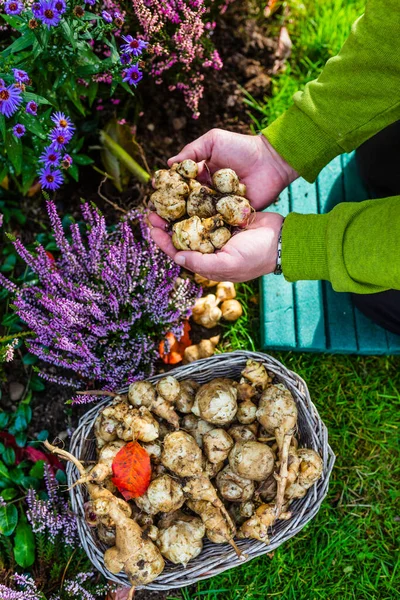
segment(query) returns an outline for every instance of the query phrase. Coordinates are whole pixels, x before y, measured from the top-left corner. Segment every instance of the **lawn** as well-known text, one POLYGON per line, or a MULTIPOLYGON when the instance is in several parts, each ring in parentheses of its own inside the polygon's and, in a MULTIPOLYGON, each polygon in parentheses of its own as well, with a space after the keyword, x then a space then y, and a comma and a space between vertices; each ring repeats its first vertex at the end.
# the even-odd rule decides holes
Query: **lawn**
MULTIPOLYGON (((324 599, 387 600, 397 598, 400 585, 399 556, 399 459, 400 359, 396 357, 366 357, 273 353, 275 357, 306 380, 313 400, 329 431, 330 443, 337 457, 328 495, 318 515, 301 533, 274 552, 198 585, 195 591, 182 590, 184 600, 260 600, 264 598, 283 598, 287 600, 311 600, 324 599)), ((288 27, 293 43, 292 56, 286 71, 274 79, 272 97, 258 103, 248 95, 246 101, 256 129, 262 128, 284 111, 290 103, 292 94, 318 75, 325 61, 336 53, 348 34, 351 24, 363 11, 364 1, 325 0, 321 2, 289 2, 291 18, 288 27)), ((258 349, 257 285, 241 285, 240 297, 247 308, 243 320, 226 329, 226 349, 258 349)))

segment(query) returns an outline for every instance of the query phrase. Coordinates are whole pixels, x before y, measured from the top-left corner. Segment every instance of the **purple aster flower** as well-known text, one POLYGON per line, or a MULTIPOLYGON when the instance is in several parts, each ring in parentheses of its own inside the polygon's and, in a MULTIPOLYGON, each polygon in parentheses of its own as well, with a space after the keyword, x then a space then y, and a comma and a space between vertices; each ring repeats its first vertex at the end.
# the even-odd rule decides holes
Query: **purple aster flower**
POLYGON ((122 36, 123 40, 125 40, 126 44, 122 45, 122 50, 130 54, 137 56, 141 55, 144 50, 148 44, 147 42, 133 38, 130 34, 126 36, 122 36))
POLYGON ((62 185, 63 181, 63 177, 59 169, 53 170, 50 166, 42 169, 39 173, 40 177, 39 176, 39 181, 41 185, 44 189, 48 189, 53 191, 57 189, 62 185))
POLYGON ((101 15, 105 22, 110 23, 111 23, 113 19, 111 15, 106 11, 102 11, 101 15))
POLYGON ((18 138, 20 138, 25 134, 26 130, 25 126, 22 124, 17 123, 13 128, 13 135, 18 138))
POLYGON ((21 83, 27 84, 30 80, 28 73, 22 70, 14 68, 13 71, 14 77, 16 82, 21 83))
POLYGON ((35 116, 37 115, 37 111, 38 107, 36 103, 33 101, 29 101, 26 106, 26 111, 27 113, 32 115, 35 116))
POLYGON ((39 159, 39 161, 44 163, 46 168, 47 167, 53 166, 55 167, 59 165, 61 156, 59 151, 55 150, 52 146, 48 146, 50 147, 45 148, 39 159))
POLYGON ((11 86, 0 88, 0 113, 7 117, 11 117, 16 111, 21 103, 22 103, 21 90, 13 84, 11 86))
POLYGON ((55 0, 54 3, 54 7, 57 12, 61 15, 65 13, 67 9, 67 6, 65 0, 55 0))
POLYGON ((39 2, 35 2, 32 6, 31 9, 34 17, 37 18, 41 18, 42 16, 42 6, 39 2))
POLYGON ((131 63, 131 55, 127 53, 123 53, 120 57, 120 61, 122 65, 126 65, 131 63))
POLYGON ((68 144, 72 137, 72 132, 67 129, 58 128, 54 128, 50 133, 49 137, 55 150, 60 150, 67 144, 68 144))
POLYGON ((92 6, 96 4, 97 0, 84 0, 84 3, 87 4, 91 5, 92 6))
POLYGON ((13 15, 18 15, 22 12, 24 8, 23 3, 19 0, 8 0, 5 2, 4 9, 6 13, 6 14, 13 15))
POLYGON ((135 86, 136 86, 141 79, 142 79, 143 75, 142 73, 136 64, 128 68, 123 74, 123 81, 135 86))
POLYGON ((46 0, 41 2, 41 12, 38 16, 46 26, 47 25, 49 29, 52 26, 57 26, 59 23, 61 18, 61 14, 56 10, 55 5, 55 0, 46 0))
POLYGON ((4 80, 0 78, 0 90, 4 88, 5 87, 6 87, 4 80))
POLYGON ((72 157, 70 155, 66 154, 62 157, 62 165, 64 169, 67 169, 72 165, 73 161, 72 157))
POLYGON ((57 128, 62 129, 71 133, 73 132, 75 128, 70 118, 63 113, 61 112, 57 112, 52 115, 51 119, 56 126, 57 128))

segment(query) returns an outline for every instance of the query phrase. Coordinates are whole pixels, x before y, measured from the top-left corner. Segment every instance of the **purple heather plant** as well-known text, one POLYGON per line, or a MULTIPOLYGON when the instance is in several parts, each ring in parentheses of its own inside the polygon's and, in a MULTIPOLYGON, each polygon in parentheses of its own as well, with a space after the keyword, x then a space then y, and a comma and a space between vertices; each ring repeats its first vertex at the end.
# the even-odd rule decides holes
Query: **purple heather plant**
MULTIPOLYGON (((14 242, 15 250, 36 275, 37 283, 19 288, 0 273, 0 283, 14 294, 14 310, 36 335, 26 341, 30 351, 44 361, 68 371, 70 375, 41 373, 42 377, 50 381, 80 388, 87 384, 100 386, 110 390, 118 389, 122 385, 153 374, 155 360, 159 357, 158 349, 159 343, 169 331, 180 337, 183 331, 183 320, 188 317, 200 290, 190 280, 179 276, 180 268, 160 251, 151 239, 144 215, 136 211, 123 218, 113 229, 107 230, 105 219, 96 208, 86 203, 82 205, 83 223, 82 233, 77 223, 70 225, 71 241, 68 241, 53 202, 48 200, 47 208, 54 235, 60 254, 54 262, 40 244, 32 255, 19 240, 14 242)), ((80 396, 74 402, 92 401, 94 397, 80 396)))
POLYGON ((28 507, 26 515, 34 533, 45 533, 49 541, 53 544, 58 536, 62 535, 64 544, 71 547, 75 547, 77 542, 77 525, 75 516, 71 512, 67 501, 63 499, 59 492, 59 484, 55 477, 51 472, 47 464, 44 467, 44 476, 48 500, 39 499, 35 491, 31 488, 28 492, 26 499, 28 507))

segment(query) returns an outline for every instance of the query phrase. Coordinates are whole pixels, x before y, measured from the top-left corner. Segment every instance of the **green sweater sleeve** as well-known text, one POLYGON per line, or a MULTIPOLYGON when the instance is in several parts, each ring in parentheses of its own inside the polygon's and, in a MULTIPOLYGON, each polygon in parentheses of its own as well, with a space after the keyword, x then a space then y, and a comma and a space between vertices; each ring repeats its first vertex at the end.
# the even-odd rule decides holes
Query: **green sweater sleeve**
POLYGON ((400 0, 368 0, 364 15, 355 22, 349 36, 338 55, 328 61, 318 79, 307 84, 303 92, 297 92, 294 96, 294 105, 262 132, 278 152, 301 176, 310 182, 314 180, 321 169, 332 159, 339 154, 353 150, 376 133, 400 118, 400 0))
POLYGON ((388 198, 369 200, 362 202, 348 202, 339 204, 328 213, 321 215, 290 213, 285 220, 282 233, 282 267, 285 278, 290 281, 305 279, 329 280, 336 291, 341 292, 370 293, 380 292, 389 289, 400 289, 400 195, 388 198))

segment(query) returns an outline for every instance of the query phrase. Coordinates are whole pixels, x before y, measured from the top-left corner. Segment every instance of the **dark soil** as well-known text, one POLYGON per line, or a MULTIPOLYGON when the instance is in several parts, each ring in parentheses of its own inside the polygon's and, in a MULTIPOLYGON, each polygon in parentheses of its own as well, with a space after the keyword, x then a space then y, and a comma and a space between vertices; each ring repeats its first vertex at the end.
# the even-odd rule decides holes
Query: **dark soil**
MULTIPOLYGON (((137 138, 151 170, 165 166, 168 157, 178 152, 184 145, 214 127, 218 127, 242 133, 251 133, 251 121, 243 102, 244 88, 256 98, 261 98, 268 94, 271 74, 276 73, 282 64, 278 49, 278 41, 271 36, 279 30, 272 22, 271 31, 257 24, 257 18, 249 19, 241 2, 230 7, 230 17, 219 24, 214 41, 223 59, 224 67, 222 71, 209 73, 200 107, 201 114, 199 119, 193 120, 179 92, 170 94, 166 85, 147 85, 140 100, 144 109, 137 123, 137 138)), ((70 214, 79 218, 79 206, 82 198, 96 202, 112 222, 120 213, 114 207, 120 207, 126 211, 146 200, 149 190, 146 186, 134 183, 121 194, 108 182, 102 183, 103 177, 89 166, 81 170, 80 184, 65 185, 55 198, 61 213, 70 214), (98 195, 99 185, 102 196, 98 195)), ((70 397, 71 390, 47 383, 45 391, 34 393, 33 408, 33 417, 30 430, 32 437, 42 429, 50 430, 50 439, 57 436, 66 439, 84 411, 84 407, 69 408, 65 403, 70 397)), ((33 242, 35 232, 43 231, 43 225, 47 220, 42 199, 29 199, 24 201, 24 212, 29 217, 25 230, 16 232, 27 243, 33 242)), ((5 367, 5 377, 1 382, 2 395, 1 406, 7 410, 14 409, 18 400, 11 401, 9 395, 10 383, 15 382, 27 385, 31 371, 18 360, 5 367)), ((136 600, 164 600, 168 597, 182 598, 179 589, 165 593, 140 591, 135 594, 136 600)), ((194 326, 192 330, 192 339, 195 344, 203 337, 211 337, 218 332, 194 326)))

